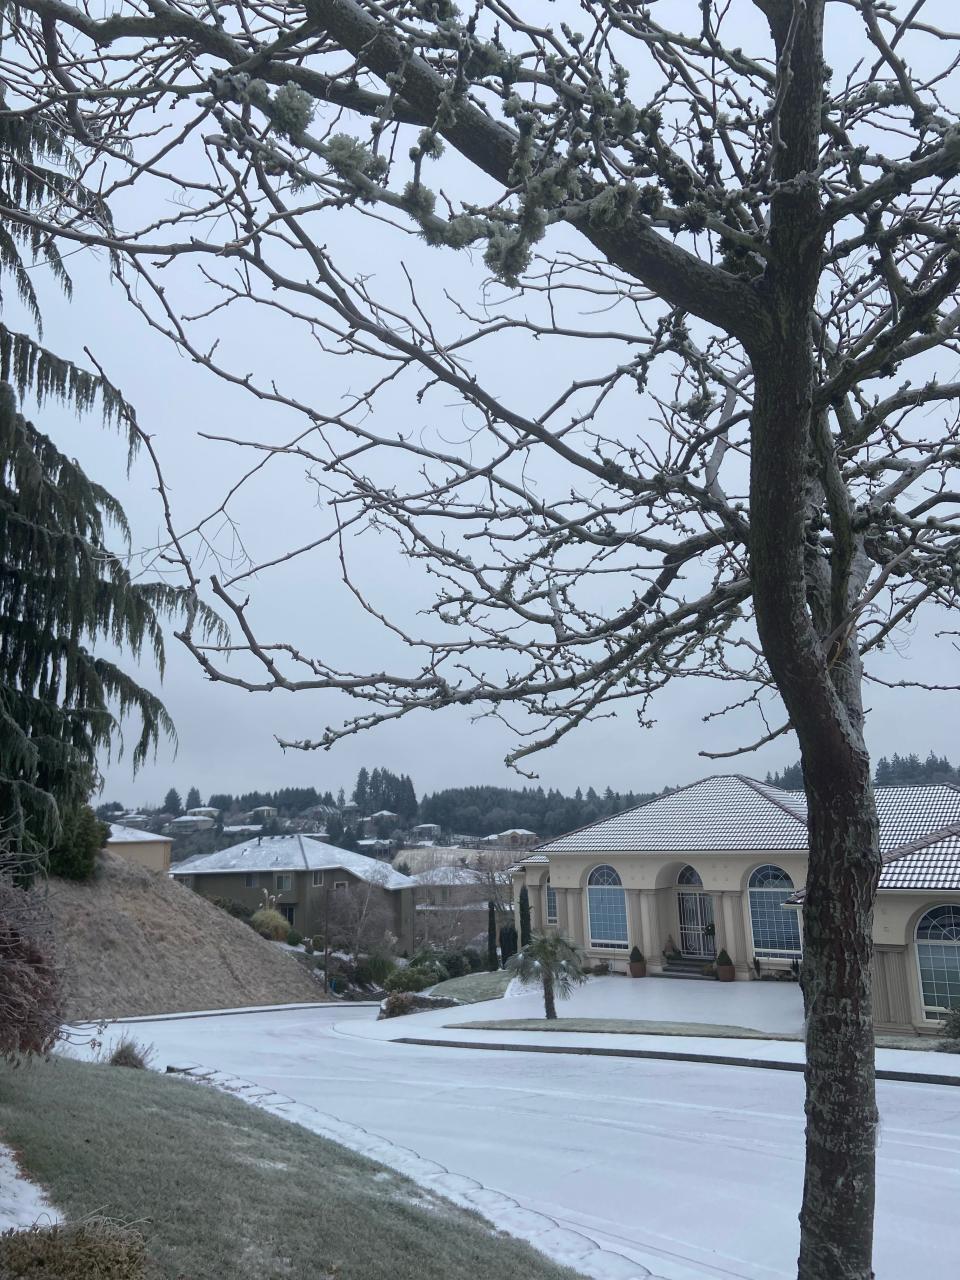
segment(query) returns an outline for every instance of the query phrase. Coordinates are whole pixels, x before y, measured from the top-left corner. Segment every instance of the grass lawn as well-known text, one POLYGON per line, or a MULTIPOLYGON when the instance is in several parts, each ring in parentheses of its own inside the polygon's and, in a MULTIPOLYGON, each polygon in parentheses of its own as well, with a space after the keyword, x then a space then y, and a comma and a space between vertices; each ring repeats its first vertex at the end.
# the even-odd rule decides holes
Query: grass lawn
POLYGON ((522 1242, 500 1234, 474 1214, 424 1190, 402 1176, 292 1124, 209 1087, 143 1071, 57 1059, 13 1069, 0 1063, 0 1137, 15 1149, 27 1174, 47 1189, 53 1202, 70 1220, 95 1212, 126 1221, 144 1233, 156 1277, 171 1280, 475 1280, 480 1276, 522 1276, 526 1280, 576 1280, 574 1273, 554 1264, 522 1242))
POLYGON ((502 997, 513 975, 502 970, 494 972, 479 972, 441 982, 429 991, 432 995, 453 997, 465 1003, 474 1003, 502 997))
POLYGON ((765 1032, 744 1027, 709 1024, 649 1021, 629 1019, 591 1018, 566 1018, 561 1013, 557 1020, 538 1019, 490 1019, 449 1024, 458 1028, 493 1030, 569 1032, 578 1033, 608 1033, 628 1035, 650 1035, 756 1039, 763 1040, 803 1040, 800 1034, 765 1032))

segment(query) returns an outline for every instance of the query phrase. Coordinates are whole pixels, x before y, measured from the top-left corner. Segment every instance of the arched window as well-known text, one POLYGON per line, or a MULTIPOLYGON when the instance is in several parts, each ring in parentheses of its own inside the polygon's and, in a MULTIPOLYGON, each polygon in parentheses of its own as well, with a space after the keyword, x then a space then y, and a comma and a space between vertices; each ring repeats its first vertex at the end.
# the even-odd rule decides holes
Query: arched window
POLYGON ((680 871, 677 881, 678 885, 698 888, 702 888, 702 879, 698 872, 691 866, 687 865, 680 871))
POLYGON ((764 865, 755 869, 749 880, 748 891, 755 956, 771 958, 798 958, 801 954, 799 911, 782 905, 794 890, 793 880, 780 868, 773 865, 764 865))
POLYGON ((549 873, 546 882, 546 923, 555 925, 558 921, 558 911, 556 890, 551 886, 549 873))
POLYGON ((628 949, 628 937, 625 896, 619 874, 610 865, 600 865, 593 870, 588 879, 588 909, 591 946, 602 948, 624 950, 628 949))
POLYGON ((922 996, 926 1018, 934 1020, 940 1019, 944 1009, 960 1008, 960 907, 952 905, 937 906, 926 913, 918 922, 916 934, 922 996))

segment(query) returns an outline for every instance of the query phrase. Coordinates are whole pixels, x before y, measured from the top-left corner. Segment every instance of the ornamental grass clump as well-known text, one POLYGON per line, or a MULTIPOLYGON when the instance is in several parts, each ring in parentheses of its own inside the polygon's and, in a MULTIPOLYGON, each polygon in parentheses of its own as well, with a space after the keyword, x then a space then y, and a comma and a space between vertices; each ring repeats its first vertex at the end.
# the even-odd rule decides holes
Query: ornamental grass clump
POLYGON ((35 1226, 25 1230, 9 1230, 0 1235, 0 1275, 11 1280, 95 1280, 146 1280, 144 1239, 137 1231, 101 1217, 92 1217, 77 1223, 35 1226))
POLYGON ((154 1056, 154 1050, 152 1046, 144 1045, 131 1036, 124 1034, 111 1051, 106 1060, 109 1065, 141 1070, 147 1069, 154 1056))
POLYGON ((286 941, 290 928, 289 923, 280 912, 273 908, 266 907, 256 910, 250 921, 251 927, 264 938, 274 941, 286 941))

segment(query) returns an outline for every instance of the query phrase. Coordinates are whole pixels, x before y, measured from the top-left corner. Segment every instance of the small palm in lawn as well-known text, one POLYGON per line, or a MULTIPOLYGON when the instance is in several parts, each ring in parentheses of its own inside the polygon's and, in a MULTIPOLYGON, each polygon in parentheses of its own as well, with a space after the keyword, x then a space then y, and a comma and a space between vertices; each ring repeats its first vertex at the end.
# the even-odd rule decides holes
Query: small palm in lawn
POLYGON ((580 955, 575 945, 560 934, 534 934, 531 941, 507 962, 506 968, 512 971, 523 985, 542 984, 546 1018, 553 1021, 557 1018, 555 1000, 568 998, 574 987, 585 982, 588 976, 583 971, 580 955))

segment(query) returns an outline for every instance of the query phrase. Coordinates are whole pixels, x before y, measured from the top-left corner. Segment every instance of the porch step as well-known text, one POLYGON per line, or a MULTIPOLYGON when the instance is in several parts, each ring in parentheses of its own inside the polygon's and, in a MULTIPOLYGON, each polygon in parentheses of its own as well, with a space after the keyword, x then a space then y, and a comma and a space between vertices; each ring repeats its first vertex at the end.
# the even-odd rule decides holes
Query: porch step
POLYGON ((708 976, 697 970, 669 968, 665 967, 659 974, 655 974, 650 976, 675 979, 699 981, 713 982, 717 979, 708 976))
POLYGON ((711 957, 674 957, 666 961, 664 966, 665 970, 681 973, 691 973, 701 975, 704 967, 715 962, 711 957))

